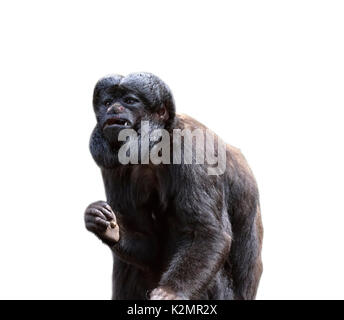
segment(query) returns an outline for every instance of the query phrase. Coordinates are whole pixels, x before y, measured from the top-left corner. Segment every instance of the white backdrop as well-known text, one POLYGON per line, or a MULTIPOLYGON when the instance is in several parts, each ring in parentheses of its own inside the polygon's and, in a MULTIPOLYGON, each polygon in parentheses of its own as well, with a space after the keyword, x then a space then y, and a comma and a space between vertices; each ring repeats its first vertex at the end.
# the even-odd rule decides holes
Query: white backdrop
POLYGON ((0 62, 0 134, 1 140, 0 191, 0 298, 37 299, 108 299, 111 295, 111 278, 112 259, 110 251, 84 228, 83 211, 90 202, 105 198, 100 173, 88 152, 88 141, 95 122, 91 104, 93 86, 100 77, 110 73, 153 72, 167 82, 174 93, 178 111, 195 117, 215 131, 225 140, 241 149, 252 167, 260 188, 262 212, 265 231, 263 253, 264 271, 257 299, 298 299, 343 298, 344 268, 343 246, 344 238, 343 170, 344 44, 344 6, 342 1, 85 1, 1 1, 0 8, 1 57, 0 62))

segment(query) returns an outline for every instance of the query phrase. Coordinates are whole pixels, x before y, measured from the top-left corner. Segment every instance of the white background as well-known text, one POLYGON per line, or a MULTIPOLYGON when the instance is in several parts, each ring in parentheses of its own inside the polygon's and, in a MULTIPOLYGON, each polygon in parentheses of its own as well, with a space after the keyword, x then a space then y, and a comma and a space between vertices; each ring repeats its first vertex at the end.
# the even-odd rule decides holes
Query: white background
POLYGON ((95 122, 91 104, 93 87, 98 78, 110 73, 153 72, 168 83, 174 93, 178 111, 195 117, 206 124, 228 142, 240 148, 250 163, 259 184, 265 233, 263 250, 264 270, 257 299, 316 299, 343 298, 344 274, 343 130, 344 84, 344 7, 341 1, 99 1, 2 1, 0 5, 0 96, 1 163, 0 168, 0 298, 37 299, 107 299, 111 297, 111 278, 112 259, 110 251, 84 229, 83 212, 88 203, 105 197, 100 173, 88 152, 88 141, 95 122))

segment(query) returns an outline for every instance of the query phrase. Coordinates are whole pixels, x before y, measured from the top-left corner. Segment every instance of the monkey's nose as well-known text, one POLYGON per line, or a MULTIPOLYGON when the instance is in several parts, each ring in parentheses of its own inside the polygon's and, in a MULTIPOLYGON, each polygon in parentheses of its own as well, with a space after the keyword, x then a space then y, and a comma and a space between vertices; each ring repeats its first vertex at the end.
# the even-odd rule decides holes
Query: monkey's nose
POLYGON ((124 107, 120 104, 118 103, 116 103, 114 104, 107 109, 107 113, 120 113, 124 111, 124 107))

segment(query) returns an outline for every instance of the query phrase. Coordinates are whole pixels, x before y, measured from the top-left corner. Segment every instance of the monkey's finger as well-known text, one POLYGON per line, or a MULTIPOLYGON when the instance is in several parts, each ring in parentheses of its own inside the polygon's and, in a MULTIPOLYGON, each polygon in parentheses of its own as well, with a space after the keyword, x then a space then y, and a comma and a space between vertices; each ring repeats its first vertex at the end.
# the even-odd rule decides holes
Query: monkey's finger
POLYGON ((108 211, 114 214, 114 211, 108 203, 104 201, 99 201, 93 204, 98 205, 102 206, 100 207, 105 207, 108 211))
POLYGON ((111 207, 107 202, 103 201, 99 201, 92 203, 87 207, 92 208, 90 207, 104 208, 110 212, 114 212, 113 211, 111 207))
POLYGON ((91 222, 87 222, 86 224, 86 228, 88 231, 95 232, 99 232, 102 230, 99 230, 99 228, 96 224, 91 222))
POLYGON ((94 224, 96 225, 98 229, 96 230, 102 231, 106 230, 110 225, 111 224, 107 221, 101 218, 97 217, 90 216, 85 219, 86 226, 88 224, 94 224))
POLYGON ((108 203, 105 203, 105 206, 109 211, 114 213, 113 209, 111 207, 108 203))
POLYGON ((98 205, 96 204, 102 205, 107 204, 107 202, 103 200, 99 200, 94 202, 90 205, 98 205))
POLYGON ((104 214, 102 215, 106 216, 107 220, 113 220, 115 219, 115 215, 111 209, 111 211, 106 208, 107 207, 100 206, 95 206, 95 208, 99 210, 104 214))
POLYGON ((98 201, 92 204, 95 204, 93 205, 104 207, 111 212, 113 212, 113 211, 110 205, 105 201, 99 200, 101 201, 98 201))
POLYGON ((103 219, 103 220, 107 220, 106 216, 102 213, 102 211, 96 208, 92 207, 90 208, 88 208, 85 213, 85 216, 90 215, 95 217, 99 217, 103 219))
POLYGON ((96 217, 95 220, 96 224, 102 227, 102 228, 106 228, 105 229, 109 227, 110 223, 109 222, 102 219, 98 217, 96 217))

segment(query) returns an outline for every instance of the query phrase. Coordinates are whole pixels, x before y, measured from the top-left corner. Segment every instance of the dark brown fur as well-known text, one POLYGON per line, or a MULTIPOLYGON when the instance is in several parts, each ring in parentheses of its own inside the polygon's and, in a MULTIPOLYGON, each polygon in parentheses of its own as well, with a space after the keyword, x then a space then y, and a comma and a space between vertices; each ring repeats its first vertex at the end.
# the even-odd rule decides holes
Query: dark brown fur
POLYGON ((99 108, 102 91, 109 87, 118 86, 135 93, 142 104, 140 115, 129 110, 127 116, 138 121, 147 114, 156 125, 167 130, 172 134, 172 130, 178 128, 205 128, 202 124, 187 116, 175 115, 173 99, 167 86, 154 76, 147 74, 135 74, 127 77, 109 78, 101 80, 96 87, 94 100, 98 122, 91 139, 91 153, 101 169, 105 187, 107 202, 115 212, 120 231, 120 240, 116 243, 110 242, 102 238, 102 228, 96 226, 93 218, 86 212, 86 226, 105 242, 112 250, 114 259, 113 278, 113 299, 120 299, 179 299, 254 299, 262 271, 261 253, 263 232, 260 213, 258 189, 251 171, 239 150, 228 145, 226 150, 227 162, 225 173, 218 176, 207 175, 207 164, 153 165, 120 165, 116 158, 116 153, 104 136, 99 125, 103 116, 99 108), (155 114, 164 115, 161 123, 159 119, 155 114), (157 112, 166 107, 167 114, 157 112))

